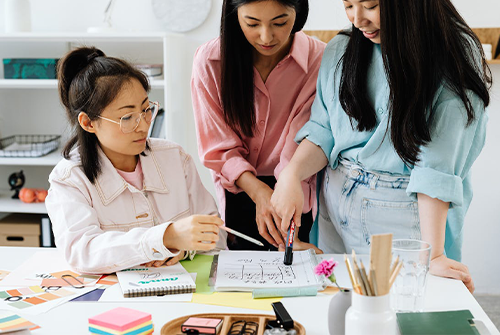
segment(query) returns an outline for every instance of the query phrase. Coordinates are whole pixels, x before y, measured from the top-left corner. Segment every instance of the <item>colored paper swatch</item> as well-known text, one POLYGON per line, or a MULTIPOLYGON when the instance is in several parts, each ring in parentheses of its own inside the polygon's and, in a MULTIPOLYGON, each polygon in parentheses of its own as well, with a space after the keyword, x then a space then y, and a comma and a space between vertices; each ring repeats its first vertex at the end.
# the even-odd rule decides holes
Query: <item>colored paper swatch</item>
POLYGON ((55 289, 51 290, 44 289, 39 286, 31 286, 22 288, 8 290, 4 291, 0 291, 0 299, 5 301, 9 306, 19 309, 23 309, 31 307, 38 305, 54 300, 69 296, 76 294, 75 293, 66 289, 60 288, 55 289))
POLYGON ((19 330, 26 329, 32 330, 40 328, 39 326, 19 316, 19 315, 8 312, 6 313, 0 313, 0 331, 2 332, 19 330))
POLYGON ((215 292, 210 295, 206 294, 202 294, 194 293, 192 301, 194 303, 223 306, 261 310, 272 311, 273 309, 270 303, 281 301, 282 298, 272 298, 252 299, 252 292, 215 292))
POLYGON ((197 254, 192 260, 186 260, 180 262, 183 267, 190 273, 197 273, 196 282, 196 294, 210 294, 214 291, 208 284, 210 272, 211 265, 213 260, 213 256, 205 255, 201 255, 197 254))

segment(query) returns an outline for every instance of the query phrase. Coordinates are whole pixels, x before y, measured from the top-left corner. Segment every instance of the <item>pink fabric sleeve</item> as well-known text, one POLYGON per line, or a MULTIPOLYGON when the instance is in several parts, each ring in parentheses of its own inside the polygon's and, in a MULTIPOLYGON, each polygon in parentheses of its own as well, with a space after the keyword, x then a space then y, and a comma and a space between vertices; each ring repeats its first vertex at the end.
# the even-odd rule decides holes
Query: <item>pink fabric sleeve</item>
POLYGON ((244 158, 248 153, 248 149, 237 134, 226 124, 220 103, 219 95, 220 69, 215 69, 211 64, 221 64, 217 62, 209 63, 207 56, 198 50, 195 55, 191 83, 191 89, 198 144, 198 150, 201 162, 208 168, 214 171, 220 178, 223 187, 234 194, 243 191, 235 185, 235 181, 247 170, 256 175, 256 169, 244 158))

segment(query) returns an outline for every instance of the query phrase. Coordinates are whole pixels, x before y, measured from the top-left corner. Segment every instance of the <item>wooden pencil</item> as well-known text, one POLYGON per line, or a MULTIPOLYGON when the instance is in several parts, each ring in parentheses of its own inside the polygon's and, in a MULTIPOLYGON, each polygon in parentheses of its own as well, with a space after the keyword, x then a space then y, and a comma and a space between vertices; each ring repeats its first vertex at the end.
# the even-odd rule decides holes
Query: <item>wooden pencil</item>
POLYGON ((394 271, 391 275, 389 282, 389 289, 391 288, 399 273, 402 267, 403 263, 401 260, 397 265, 394 271))
POLYGON ((352 284, 353 290, 356 290, 356 286, 357 286, 355 279, 353 276, 352 269, 349 261, 346 254, 344 254, 344 258, 347 270, 352 284))
POLYGON ((369 281, 368 278, 365 268, 362 262, 362 260, 360 260, 360 273, 364 281, 367 292, 369 296, 374 296, 373 290, 369 281))
POLYGON ((375 296, 378 296, 377 288, 376 273, 375 269, 370 268, 370 277, 373 290, 373 292, 375 296))

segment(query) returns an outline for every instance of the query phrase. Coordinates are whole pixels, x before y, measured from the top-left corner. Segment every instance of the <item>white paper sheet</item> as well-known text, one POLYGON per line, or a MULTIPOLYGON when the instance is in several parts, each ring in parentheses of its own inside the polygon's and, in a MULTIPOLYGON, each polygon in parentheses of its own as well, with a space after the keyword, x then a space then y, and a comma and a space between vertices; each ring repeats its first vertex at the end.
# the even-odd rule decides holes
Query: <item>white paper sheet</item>
POLYGON ((0 286, 5 287, 18 287, 40 285, 42 280, 42 277, 52 273, 71 269, 61 253, 56 250, 48 250, 46 251, 38 251, 31 257, 9 274, 0 282, 0 286))
POLYGON ((262 288, 270 289, 277 288, 290 288, 321 287, 320 278, 314 274, 314 267, 317 263, 315 253, 308 251, 297 251, 293 252, 293 263, 290 267, 283 264, 284 252, 256 251, 223 251, 219 254, 218 263, 217 276, 215 287, 216 291, 249 291, 262 288))

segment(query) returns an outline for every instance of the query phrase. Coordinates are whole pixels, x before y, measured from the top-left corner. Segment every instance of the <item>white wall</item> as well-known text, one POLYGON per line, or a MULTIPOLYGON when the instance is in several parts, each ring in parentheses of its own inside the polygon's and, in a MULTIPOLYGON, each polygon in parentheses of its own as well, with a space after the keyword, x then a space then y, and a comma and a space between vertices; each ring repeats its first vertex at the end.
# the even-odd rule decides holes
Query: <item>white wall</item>
MULTIPOLYGON (((466 219, 463 260, 469 267, 476 283, 477 293, 500 293, 500 244, 497 239, 500 238, 500 216, 497 211, 500 206, 500 182, 493 169, 500 166, 500 156, 497 148, 500 140, 500 84, 495 86, 492 92, 493 101, 489 110, 490 118, 486 147, 473 168, 475 197, 466 219)), ((104 9, 109 1, 99 0, 31 0, 32 30, 37 31, 85 31, 88 26, 99 26, 102 21, 104 9)), ((140 31, 154 31, 163 30, 161 22, 156 19, 150 5, 151 0, 118 0, 116 4, 113 19, 116 28, 123 30, 140 31)), ((345 17, 341 0, 310 0, 310 15, 305 29, 315 30, 340 29, 349 24, 345 17)), ((473 27, 500 27, 500 0, 453 0, 454 4, 469 24, 473 27)), ((218 35, 220 15, 222 0, 213 0, 210 16, 202 26, 186 34, 187 58, 183 64, 191 64, 192 54, 198 45, 218 35)), ((191 105, 184 100, 182 108, 185 112, 185 118, 188 122, 185 127, 186 150, 196 159, 203 182, 213 194, 213 188, 209 172, 199 164, 191 105)), ((186 77, 179 79, 180 85, 189 90, 190 69, 188 65, 184 72, 186 77)), ((0 32, 4 31, 4 0, 0 0, 0 32)), ((494 77, 500 79, 500 65, 492 65, 494 77)))

